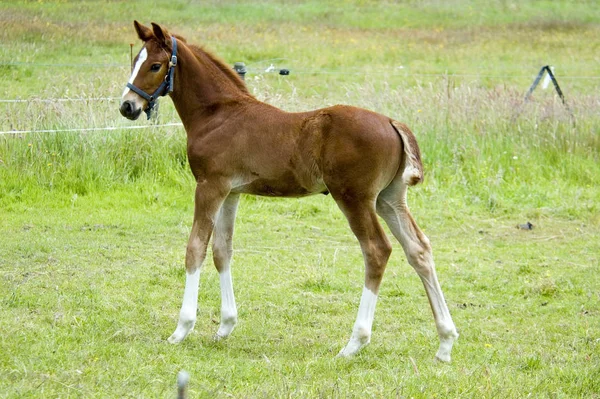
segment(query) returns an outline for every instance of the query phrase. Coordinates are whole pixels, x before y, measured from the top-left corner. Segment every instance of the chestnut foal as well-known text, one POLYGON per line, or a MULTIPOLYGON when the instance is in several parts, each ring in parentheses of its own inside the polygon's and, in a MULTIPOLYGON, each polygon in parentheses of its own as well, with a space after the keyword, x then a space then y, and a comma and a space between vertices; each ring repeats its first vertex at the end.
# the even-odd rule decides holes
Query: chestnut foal
POLYGON ((430 243, 412 218, 406 202, 407 187, 419 183, 423 177, 419 146, 407 126, 382 115, 363 109, 340 105, 309 112, 289 113, 259 101, 250 94, 242 81, 232 69, 203 49, 187 43, 182 37, 170 35, 165 28, 153 23, 151 29, 135 21, 134 26, 144 45, 135 60, 134 69, 122 97, 120 112, 129 119, 137 119, 143 110, 149 113, 157 96, 170 95, 187 133, 187 149, 190 166, 196 182, 194 219, 186 254, 186 282, 178 325, 168 342, 181 342, 195 326, 200 273, 211 234, 214 262, 220 276, 221 298, 221 321, 215 339, 228 337, 237 322, 237 311, 231 279, 232 237, 239 198, 242 193, 267 196, 295 197, 330 193, 345 216, 361 247, 365 265, 365 280, 357 316, 349 342, 340 352, 341 357, 353 355, 369 342, 380 283, 392 248, 378 220, 377 214, 383 219, 402 246, 409 262, 421 278, 429 299, 440 340, 436 359, 450 361, 452 346, 458 335, 436 276, 430 243))

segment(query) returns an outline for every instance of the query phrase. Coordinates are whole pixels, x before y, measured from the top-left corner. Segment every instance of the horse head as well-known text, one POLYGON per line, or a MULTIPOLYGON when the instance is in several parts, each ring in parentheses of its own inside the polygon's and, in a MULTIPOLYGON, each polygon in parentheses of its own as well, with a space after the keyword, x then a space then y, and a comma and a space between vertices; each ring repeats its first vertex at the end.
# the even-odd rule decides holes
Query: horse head
POLYGON ((166 95, 173 90, 173 80, 174 70, 177 63, 177 41, 163 26, 153 23, 151 29, 134 20, 134 26, 139 38, 145 43, 134 60, 133 70, 122 96, 120 109, 121 114, 128 119, 135 120, 140 116, 141 112, 145 111, 149 118, 152 110, 158 97, 166 95))

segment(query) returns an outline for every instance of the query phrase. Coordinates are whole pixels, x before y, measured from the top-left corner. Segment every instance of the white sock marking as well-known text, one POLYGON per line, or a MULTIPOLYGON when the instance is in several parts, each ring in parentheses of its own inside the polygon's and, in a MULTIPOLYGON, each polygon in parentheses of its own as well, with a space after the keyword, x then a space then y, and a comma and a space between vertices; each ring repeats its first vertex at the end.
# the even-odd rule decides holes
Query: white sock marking
POLYGON ((230 269, 228 268, 220 273, 221 303, 221 321, 219 329, 217 333, 217 338, 223 338, 228 336, 233 329, 237 321, 237 310, 233 288, 231 273, 230 269))
POLYGON ((197 268, 195 272, 191 273, 186 273, 186 281, 182 306, 180 312, 179 321, 175 331, 168 340, 171 343, 178 343, 186 337, 193 328, 196 320, 196 315, 198 299, 198 295, 200 275, 200 268, 197 268))
POLYGON ((222 316, 230 317, 237 314, 236 305, 233 289, 232 280, 230 269, 228 269, 220 273, 221 296, 222 304, 221 303, 222 316))
MULTIPOLYGON (((128 83, 132 84, 134 81, 141 68, 142 64, 146 61, 148 54, 146 49, 144 46, 140 52, 132 73, 129 80, 128 79, 128 83)), ((122 99, 129 93, 130 89, 126 87, 122 95, 122 99)))
POLYGON ((355 322, 352 335, 347 345, 339 353, 340 356, 350 356, 358 352, 363 346, 367 345, 370 341, 372 325, 374 318, 375 309, 378 296, 366 287, 364 287, 361 298, 356 322, 355 322))
POLYGON ((186 273, 186 281, 182 306, 182 312, 185 310, 193 314, 195 319, 197 307, 199 284, 200 272, 200 268, 198 268, 192 274, 186 273))
POLYGON ((354 332, 360 332, 362 336, 364 333, 368 333, 368 337, 370 340, 370 337, 377 299, 377 295, 370 290, 364 286, 359 307, 357 318, 355 325, 354 332))

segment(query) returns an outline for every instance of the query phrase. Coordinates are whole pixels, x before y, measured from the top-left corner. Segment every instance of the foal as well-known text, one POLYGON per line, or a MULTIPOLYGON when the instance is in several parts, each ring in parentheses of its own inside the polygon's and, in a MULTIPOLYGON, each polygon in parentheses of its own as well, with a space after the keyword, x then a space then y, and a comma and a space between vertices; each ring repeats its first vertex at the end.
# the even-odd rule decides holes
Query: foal
POLYGON ((289 113, 259 101, 250 94, 242 81, 231 68, 204 50, 168 33, 164 27, 153 23, 151 29, 135 21, 134 26, 144 45, 135 60, 134 69, 122 97, 120 112, 129 119, 137 119, 143 110, 149 113, 157 96, 170 95, 186 130, 189 163, 196 182, 194 219, 186 254, 186 283, 177 328, 167 341, 174 343, 182 341, 193 328, 196 318, 200 271, 211 235, 214 261, 220 276, 221 298, 221 320, 215 339, 228 337, 238 320, 230 269, 234 223, 240 194, 293 197, 330 193, 345 216, 361 247, 365 265, 365 280, 357 316, 350 340, 338 355, 351 356, 369 343, 379 287, 392 248, 376 216, 382 217, 402 246, 409 262, 421 278, 429 299, 440 340, 436 359, 449 362, 452 346, 458 335, 436 276, 430 243, 412 218, 406 202, 407 187, 419 183, 423 177, 419 146, 407 126, 385 116, 363 109, 340 105, 309 112, 289 113))

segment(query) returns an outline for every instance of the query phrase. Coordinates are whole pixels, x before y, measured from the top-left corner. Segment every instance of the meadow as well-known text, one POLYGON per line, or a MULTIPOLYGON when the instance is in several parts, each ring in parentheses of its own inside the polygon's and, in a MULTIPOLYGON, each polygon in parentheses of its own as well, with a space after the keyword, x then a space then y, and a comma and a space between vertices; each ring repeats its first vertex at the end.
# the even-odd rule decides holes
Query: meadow
POLYGON ((0 397, 175 397, 175 374, 183 368, 191 374, 190 397, 477 397, 600 397, 600 63, 600 5, 591 1, 468 1, 384 2, 349 0, 292 2, 288 1, 55 1, 0 1, 0 133, 0 158, 0 397), (396 242, 380 292, 371 344, 351 360, 334 358, 351 334, 363 280, 362 254, 340 211, 328 196, 297 199, 242 197, 234 239, 233 276, 240 321, 230 339, 212 342, 219 320, 219 280, 209 253, 201 279, 198 318, 194 331, 180 346, 166 343, 176 324, 183 291, 185 246, 191 225, 194 182, 187 168, 184 128, 160 125, 179 121, 169 98, 161 99, 158 120, 129 122, 118 114, 118 100, 130 71, 130 42, 139 50, 132 20, 159 22, 231 63, 242 61, 248 65, 247 86, 257 98, 292 112, 341 103, 356 105, 389 115, 408 124, 417 136, 423 155, 426 181, 408 192, 412 214, 431 240, 441 285, 460 335, 450 365, 433 362, 438 338, 423 287, 396 242), (569 107, 568 111, 551 88, 538 87, 528 103, 523 98, 541 66, 553 65, 569 107), (270 66, 291 69, 289 77, 266 71, 270 66), (534 230, 516 228, 530 221, 534 230))

